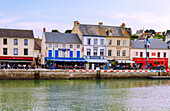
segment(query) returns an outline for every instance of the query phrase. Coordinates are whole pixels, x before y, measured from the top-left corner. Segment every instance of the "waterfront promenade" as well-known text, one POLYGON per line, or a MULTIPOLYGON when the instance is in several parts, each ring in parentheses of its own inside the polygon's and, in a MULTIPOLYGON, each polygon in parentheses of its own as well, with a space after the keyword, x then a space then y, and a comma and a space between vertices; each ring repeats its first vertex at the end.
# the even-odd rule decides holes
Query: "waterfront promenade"
POLYGON ((57 70, 39 69, 31 69, 27 70, 23 69, 4 69, 0 70, 0 80, 12 80, 10 79, 17 80, 35 80, 52 79, 107 79, 124 78, 147 78, 150 76, 159 76, 166 75, 167 73, 166 71, 150 70, 57 70))

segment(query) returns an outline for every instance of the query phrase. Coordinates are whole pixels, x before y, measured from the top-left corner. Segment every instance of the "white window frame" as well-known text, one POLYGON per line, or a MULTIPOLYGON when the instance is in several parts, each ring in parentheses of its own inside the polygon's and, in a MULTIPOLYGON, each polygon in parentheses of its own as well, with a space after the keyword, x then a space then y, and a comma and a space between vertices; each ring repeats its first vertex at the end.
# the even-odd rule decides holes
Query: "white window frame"
POLYGON ((97 44, 98 40, 99 39, 94 39, 94 45, 98 45, 98 42, 97 44))
POLYGON ((87 49, 87 56, 91 56, 91 49, 87 49), (89 55, 88 53, 89 51, 89 55))
POLYGON ((18 55, 18 48, 14 48, 14 54, 14 55, 18 55), (15 52, 16 50, 17 52, 16 54, 15 52))
POLYGON ((126 55, 126 50, 123 50, 122 52, 122 56, 125 57, 126 55))
POLYGON ((70 44, 70 48, 73 48, 73 46, 74 45, 70 44))
POLYGON ((123 46, 126 46, 126 40, 123 40, 123 46))
POLYGON ((52 44, 48 44, 48 47, 51 48, 52 48, 52 44))
POLYGON ((100 45, 104 45, 104 39, 100 39, 100 45))
POLYGON ((100 56, 104 56, 104 49, 100 49, 100 56))
POLYGON ((58 44, 55 44, 55 48, 58 48, 58 44))
POLYGON ((120 50, 117 50, 117 57, 120 57, 120 50))
POLYGON ((80 45, 77 45, 78 50, 80 47, 80 45))
POLYGON ((95 48, 93 50, 93 56, 97 56, 97 52, 98 50, 99 49, 95 48))
POLYGON ((112 45, 112 40, 109 40, 108 43, 108 45, 112 45))
POLYGON ((66 48, 66 44, 62 44, 62 48, 66 48))
POLYGON ((117 46, 120 46, 120 40, 117 40, 117 46), (119 41, 119 42, 118 43, 118 41, 119 41))

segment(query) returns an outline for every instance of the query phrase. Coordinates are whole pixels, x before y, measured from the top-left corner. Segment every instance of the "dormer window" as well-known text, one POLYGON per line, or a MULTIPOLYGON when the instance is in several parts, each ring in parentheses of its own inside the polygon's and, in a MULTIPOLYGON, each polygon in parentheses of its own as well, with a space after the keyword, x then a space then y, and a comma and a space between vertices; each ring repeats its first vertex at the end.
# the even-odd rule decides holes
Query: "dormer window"
POLYGON ((112 31, 112 29, 110 29, 109 32, 109 36, 113 36, 112 31))
POLYGON ((106 35, 109 36, 109 30, 106 30, 106 35))

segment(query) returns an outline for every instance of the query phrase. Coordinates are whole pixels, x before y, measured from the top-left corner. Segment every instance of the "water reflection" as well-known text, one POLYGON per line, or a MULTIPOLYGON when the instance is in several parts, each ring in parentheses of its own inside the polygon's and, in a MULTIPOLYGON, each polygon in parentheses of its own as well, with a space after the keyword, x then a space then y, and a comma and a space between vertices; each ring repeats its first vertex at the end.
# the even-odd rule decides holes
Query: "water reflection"
POLYGON ((143 110, 169 110, 170 106, 170 80, 150 80, 144 79, 146 80, 140 79, 109 79, 107 80, 45 80, 37 81, 39 80, 33 81, 34 80, 26 81, 0 81, 0 110, 134 110, 138 109, 143 110))

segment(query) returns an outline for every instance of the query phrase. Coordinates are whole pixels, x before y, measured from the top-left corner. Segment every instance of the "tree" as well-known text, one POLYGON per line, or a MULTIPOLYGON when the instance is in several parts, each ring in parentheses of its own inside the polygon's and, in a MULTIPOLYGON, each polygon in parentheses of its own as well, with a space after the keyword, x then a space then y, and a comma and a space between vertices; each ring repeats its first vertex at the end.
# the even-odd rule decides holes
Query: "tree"
POLYGON ((155 39, 163 39, 164 42, 165 40, 165 35, 162 35, 156 34, 154 35, 155 39))
POLYGON ((148 30, 148 29, 143 32, 148 33, 150 33, 155 34, 155 30, 152 29, 148 30))
POLYGON ((73 31, 71 30, 66 30, 65 33, 71 33, 73 31))
POLYGON ((138 39, 138 36, 135 34, 130 36, 132 37, 130 38, 131 40, 138 39))
POLYGON ((53 29, 52 32, 60 33, 57 29, 53 29))

